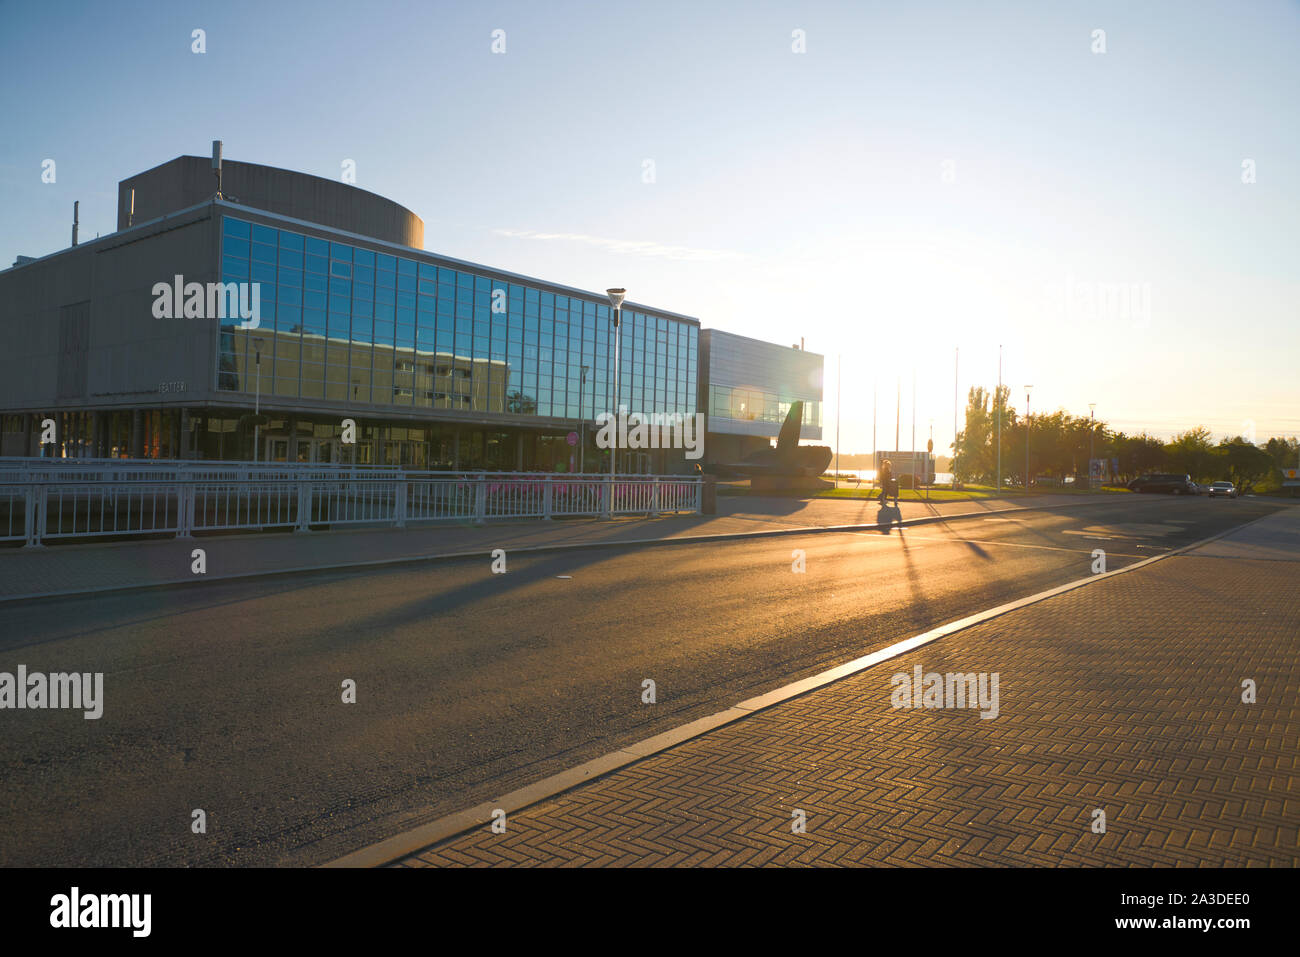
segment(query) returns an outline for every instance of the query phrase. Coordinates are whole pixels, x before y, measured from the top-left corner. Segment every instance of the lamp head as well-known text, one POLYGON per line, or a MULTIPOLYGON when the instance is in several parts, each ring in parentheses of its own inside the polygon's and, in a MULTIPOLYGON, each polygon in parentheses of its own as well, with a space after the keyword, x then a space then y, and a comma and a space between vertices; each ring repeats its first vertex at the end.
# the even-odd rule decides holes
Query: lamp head
POLYGON ((626 290, 623 288, 609 288, 606 292, 611 305, 616 309, 620 308, 625 298, 626 290))

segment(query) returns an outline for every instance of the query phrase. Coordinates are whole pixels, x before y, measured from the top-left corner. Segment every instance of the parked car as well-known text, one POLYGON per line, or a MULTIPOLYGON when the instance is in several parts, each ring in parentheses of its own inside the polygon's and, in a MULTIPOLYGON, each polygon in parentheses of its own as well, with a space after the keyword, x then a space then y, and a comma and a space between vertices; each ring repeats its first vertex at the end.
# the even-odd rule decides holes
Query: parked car
POLYGON ((1235 499, 1238 493, 1233 483, 1226 481, 1216 481, 1209 486, 1209 497, 1224 496, 1235 499))
POLYGON ((1166 493, 1178 495, 1187 494, 1196 494, 1197 487, 1188 474, 1176 474, 1156 473, 1135 479, 1127 486, 1130 490, 1138 492, 1166 493))

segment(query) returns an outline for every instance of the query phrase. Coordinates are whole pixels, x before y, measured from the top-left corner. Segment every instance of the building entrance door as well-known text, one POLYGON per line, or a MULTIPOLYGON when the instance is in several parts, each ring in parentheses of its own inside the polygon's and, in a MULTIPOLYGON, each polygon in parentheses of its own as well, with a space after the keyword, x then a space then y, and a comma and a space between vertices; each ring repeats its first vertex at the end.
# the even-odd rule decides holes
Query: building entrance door
POLYGON ((338 439, 320 439, 314 438, 310 440, 311 448, 310 462, 323 464, 334 463, 338 461, 338 439))

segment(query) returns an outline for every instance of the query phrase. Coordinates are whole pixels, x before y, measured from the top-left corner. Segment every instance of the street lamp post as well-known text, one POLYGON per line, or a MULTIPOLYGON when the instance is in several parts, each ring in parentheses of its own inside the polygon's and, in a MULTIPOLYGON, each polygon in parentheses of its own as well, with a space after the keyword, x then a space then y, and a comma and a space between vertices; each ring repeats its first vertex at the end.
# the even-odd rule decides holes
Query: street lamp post
POLYGON ((1095 427, 1095 409, 1096 403, 1089 403, 1090 413, 1090 445, 1089 468, 1089 488, 1092 492, 1092 478, 1094 455, 1095 427))
POLYGON ((615 439, 611 442, 610 455, 610 478, 609 495, 607 501, 607 514, 612 518, 614 507, 613 499, 615 487, 618 422, 620 348, 621 330, 621 308, 627 291, 623 288, 611 288, 606 291, 613 310, 614 363, 613 376, 613 401, 615 416, 613 435, 615 439))
POLYGON ((255 400, 254 437, 253 461, 257 463, 258 457, 259 426, 258 422, 260 415, 260 345, 255 344, 256 385, 255 400))
POLYGON ((1026 397, 1026 462, 1024 482, 1025 482, 1025 493, 1029 494, 1030 484, 1030 391, 1034 386, 1031 385, 1025 385, 1026 397))
POLYGON ((579 409, 580 429, 579 452, 579 474, 583 474, 585 470, 585 423, 583 402, 585 391, 585 382, 589 369, 588 365, 582 365, 580 371, 580 384, 579 409))

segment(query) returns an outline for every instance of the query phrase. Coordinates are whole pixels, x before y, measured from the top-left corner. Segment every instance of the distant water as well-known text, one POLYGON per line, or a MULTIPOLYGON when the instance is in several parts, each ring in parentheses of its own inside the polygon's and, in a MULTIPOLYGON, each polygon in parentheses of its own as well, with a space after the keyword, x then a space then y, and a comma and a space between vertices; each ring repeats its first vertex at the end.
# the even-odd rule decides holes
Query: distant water
MULTIPOLYGON (((865 483, 871 483, 875 478, 875 469, 840 469, 838 473, 842 476, 857 476, 865 483)), ((942 485, 951 484, 953 480, 952 472, 936 472, 935 477, 935 485, 942 485)), ((832 470, 828 471, 826 478, 830 477, 832 470)))

